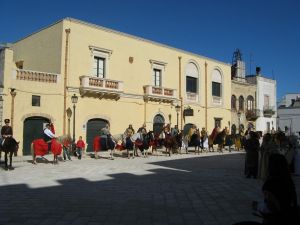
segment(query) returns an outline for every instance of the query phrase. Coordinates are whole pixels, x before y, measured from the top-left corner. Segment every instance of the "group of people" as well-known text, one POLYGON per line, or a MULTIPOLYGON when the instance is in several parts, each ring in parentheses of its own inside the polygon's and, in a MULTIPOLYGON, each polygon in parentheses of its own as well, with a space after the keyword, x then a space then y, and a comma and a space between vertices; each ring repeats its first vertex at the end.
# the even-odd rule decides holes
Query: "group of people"
POLYGON ((300 147, 296 136, 286 136, 284 132, 279 131, 272 134, 267 132, 263 137, 262 132, 249 131, 245 136, 243 143, 246 152, 245 165, 245 174, 247 178, 253 177, 254 178, 260 178, 264 181, 268 175, 268 167, 269 159, 270 155, 275 154, 281 154, 285 156, 287 160, 289 166, 292 172, 294 169, 294 161, 296 153, 296 149, 300 147))
POLYGON ((252 206, 255 214, 263 218, 262 223, 246 221, 234 225, 261 224, 271 225, 288 224, 299 224, 300 218, 300 212, 297 200, 297 196, 294 183, 291 175, 294 171, 295 160, 295 155, 299 153, 299 147, 298 138, 292 135, 288 136, 283 132, 279 130, 277 132, 267 133, 262 137, 262 132, 257 132, 250 130, 245 136, 245 140, 243 143, 246 153, 245 160, 245 172, 246 178, 259 178, 264 182, 262 188, 263 198, 260 202, 254 201, 252 206))

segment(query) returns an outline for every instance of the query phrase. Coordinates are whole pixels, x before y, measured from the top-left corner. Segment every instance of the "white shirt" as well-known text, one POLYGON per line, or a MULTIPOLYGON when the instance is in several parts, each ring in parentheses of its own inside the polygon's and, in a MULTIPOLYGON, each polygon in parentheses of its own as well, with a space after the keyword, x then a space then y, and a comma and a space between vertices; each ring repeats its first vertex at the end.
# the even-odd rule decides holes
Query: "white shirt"
POLYGON ((46 128, 45 127, 44 132, 45 134, 51 138, 54 138, 55 136, 50 129, 46 128))

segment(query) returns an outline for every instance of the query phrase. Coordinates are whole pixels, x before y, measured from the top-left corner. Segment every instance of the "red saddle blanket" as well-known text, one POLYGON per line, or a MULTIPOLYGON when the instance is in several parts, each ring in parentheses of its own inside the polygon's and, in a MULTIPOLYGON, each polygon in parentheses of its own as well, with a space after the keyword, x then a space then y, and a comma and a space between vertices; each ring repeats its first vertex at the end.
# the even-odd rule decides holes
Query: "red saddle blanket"
MULTIPOLYGON (((37 139, 32 142, 33 143, 33 147, 35 155, 39 156, 43 156, 47 154, 48 152, 48 143, 47 143, 42 139, 37 139)), ((51 142, 51 152, 55 155, 60 155, 62 151, 62 148, 61 144, 56 141, 56 139, 52 139, 51 142)))
POLYGON ((101 150, 100 141, 100 136, 96 136, 93 141, 93 148, 95 152, 99 152, 101 150))

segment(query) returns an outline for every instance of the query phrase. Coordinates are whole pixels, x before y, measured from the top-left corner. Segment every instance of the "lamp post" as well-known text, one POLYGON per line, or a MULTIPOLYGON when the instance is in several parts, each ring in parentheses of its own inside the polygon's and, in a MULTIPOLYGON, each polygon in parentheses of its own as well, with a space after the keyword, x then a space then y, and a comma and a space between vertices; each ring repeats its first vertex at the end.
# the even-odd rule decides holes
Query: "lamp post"
POLYGON ((75 93, 71 98, 73 105, 73 142, 75 142, 75 114, 76 104, 78 101, 78 95, 77 97, 75 93))
POLYGON ((238 120, 238 129, 239 135, 241 133, 240 124, 241 112, 239 111, 237 112, 238 120))
POLYGON ((179 114, 180 110, 180 106, 177 104, 175 107, 175 108, 177 115, 177 128, 178 126, 179 114))
POLYGON ((68 136, 70 136, 70 119, 72 115, 72 111, 71 108, 68 108, 66 111, 68 119, 68 134, 67 132, 68 136))
POLYGON ((12 97, 11 108, 11 126, 13 129, 14 121, 14 113, 15 99, 17 92, 16 94, 15 88, 11 88, 11 89, 10 93, 12 97))

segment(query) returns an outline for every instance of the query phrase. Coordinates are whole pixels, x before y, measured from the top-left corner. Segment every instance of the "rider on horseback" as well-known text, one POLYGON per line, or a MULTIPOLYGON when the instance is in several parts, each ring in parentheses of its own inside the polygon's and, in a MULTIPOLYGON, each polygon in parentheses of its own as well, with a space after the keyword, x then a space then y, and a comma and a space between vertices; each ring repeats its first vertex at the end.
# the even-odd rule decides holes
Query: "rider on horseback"
POLYGON ((48 142, 48 152, 50 152, 51 148, 51 140, 54 138, 56 138, 54 133, 53 124, 51 128, 51 124, 49 123, 47 123, 46 126, 43 131, 43 139, 47 144, 48 142))
POLYGON ((1 144, 2 146, 6 138, 14 136, 13 135, 13 130, 11 126, 9 125, 10 121, 9 119, 6 119, 4 120, 5 124, 1 129, 1 133, 2 139, 1 144))

